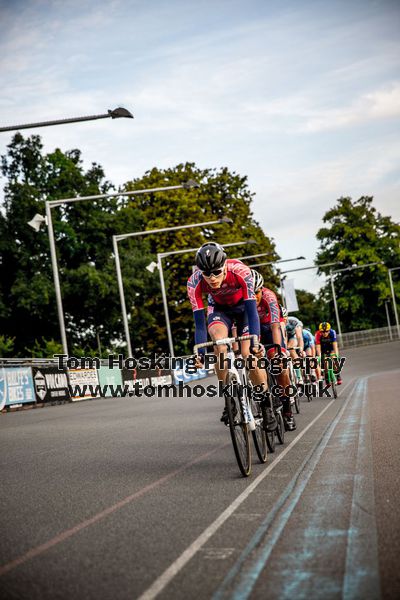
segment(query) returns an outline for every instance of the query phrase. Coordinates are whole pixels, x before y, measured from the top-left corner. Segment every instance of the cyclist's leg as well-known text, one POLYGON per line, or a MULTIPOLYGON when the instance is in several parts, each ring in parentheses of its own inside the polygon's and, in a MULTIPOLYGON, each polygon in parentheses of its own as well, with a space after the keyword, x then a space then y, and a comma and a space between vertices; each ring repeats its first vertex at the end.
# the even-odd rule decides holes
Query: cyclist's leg
MULTIPOLYGON (((253 356, 252 366, 249 370, 250 381, 256 386, 264 391, 264 397, 263 401, 267 403, 266 418, 265 428, 269 431, 273 431, 277 428, 277 423, 272 406, 271 399, 268 390, 268 378, 265 369, 259 368, 256 361, 253 356)), ((238 335, 247 335, 249 332, 247 316, 244 310, 237 315, 236 320, 238 335)), ((241 353, 244 358, 248 358, 250 354, 250 341, 241 341, 241 353)))

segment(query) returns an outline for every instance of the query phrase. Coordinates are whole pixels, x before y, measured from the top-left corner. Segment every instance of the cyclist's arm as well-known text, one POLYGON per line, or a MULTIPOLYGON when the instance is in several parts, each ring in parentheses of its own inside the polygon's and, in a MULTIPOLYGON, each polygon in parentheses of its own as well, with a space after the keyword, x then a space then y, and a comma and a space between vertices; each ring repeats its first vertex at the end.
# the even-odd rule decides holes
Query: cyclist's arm
POLYGON ((245 308, 248 320, 249 326, 249 335, 256 335, 258 339, 260 336, 260 324, 256 301, 255 299, 246 299, 245 302, 245 308))
MULTIPOLYGON (((187 285, 187 293, 192 306, 195 326, 195 344, 203 343, 207 341, 207 330, 201 286, 201 277, 200 272, 196 271, 189 279, 187 285)), ((205 353, 205 349, 201 349, 199 353, 205 353)))
POLYGON ((334 353, 338 356, 339 356, 338 345, 337 341, 334 341, 332 344, 333 349, 333 353, 334 353))
POLYGON ((302 330, 301 326, 297 326, 295 329, 295 330, 298 346, 302 352, 303 350, 304 352, 304 342, 302 334, 302 330))

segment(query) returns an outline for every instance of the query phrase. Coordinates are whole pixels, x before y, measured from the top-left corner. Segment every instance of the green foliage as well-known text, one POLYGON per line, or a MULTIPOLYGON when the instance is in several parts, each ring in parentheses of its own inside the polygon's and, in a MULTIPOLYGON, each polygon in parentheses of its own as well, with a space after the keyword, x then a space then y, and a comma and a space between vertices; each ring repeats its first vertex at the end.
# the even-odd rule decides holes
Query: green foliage
POLYGON ((11 338, 4 335, 0 335, 0 357, 4 358, 9 357, 13 357, 14 355, 14 346, 15 338, 11 338))
MULTIPOLYGON (((387 324, 383 302, 390 297, 390 291, 387 267, 394 267, 400 265, 400 226, 387 217, 382 216, 373 206, 373 197, 362 197, 355 201, 348 197, 342 197, 337 202, 336 206, 326 213, 323 220, 328 225, 319 230, 317 237, 320 241, 320 250, 317 256, 317 264, 340 261, 341 265, 332 268, 341 269, 356 264, 360 265, 375 262, 381 262, 385 264, 339 273, 334 280, 342 331, 360 330, 385 326, 387 324)), ((321 298, 331 306, 331 315, 334 315, 331 287, 329 283, 321 292, 321 298)), ((400 284, 397 282, 397 298, 400 293, 400 284)), ((328 274, 330 268, 320 269, 328 274)), ((337 327, 333 316, 330 321, 337 327)))
POLYGON ((54 354, 62 354, 63 352, 62 343, 58 342, 53 339, 47 340, 43 338, 41 340, 36 340, 31 348, 26 348, 25 356, 27 357, 31 356, 37 358, 53 358, 54 354))
MULTIPOLYGON (((170 252, 186 248, 197 248, 207 240, 225 243, 254 239, 256 244, 227 248, 228 257, 235 257, 267 252, 265 261, 276 260, 277 256, 273 242, 264 233, 253 217, 251 210, 252 194, 247 185, 247 178, 231 172, 226 168, 216 169, 200 169, 190 162, 170 169, 161 170, 154 168, 139 179, 127 184, 126 190, 179 185, 191 179, 199 183, 201 187, 188 190, 181 189, 138 196, 134 199, 139 209, 144 229, 153 229, 213 221, 225 216, 233 220, 233 225, 221 224, 162 233, 141 238, 140 242, 126 242, 123 258, 121 249, 121 259, 125 274, 131 261, 133 252, 139 252, 145 238, 155 261, 157 252, 170 252)), ((132 331, 136 333, 134 345, 138 352, 140 340, 146 340, 148 345, 144 349, 160 348, 167 350, 165 323, 161 297, 158 291, 157 272, 150 276, 143 268, 149 262, 147 258, 142 263, 142 271, 136 274, 145 282, 145 291, 136 297, 139 281, 126 290, 131 315, 132 331)), ((163 262, 171 323, 176 353, 190 353, 193 341, 193 316, 186 292, 186 282, 192 271, 195 252, 166 257, 163 262)), ((269 287, 276 289, 278 282, 271 267, 263 267, 262 272, 269 287)))
MULTIPOLYGON (((229 257, 267 252, 266 261, 277 259, 273 242, 266 237, 251 213, 252 194, 248 188, 246 178, 222 169, 199 169, 192 162, 165 170, 153 169, 140 178, 126 184, 125 191, 179 185, 192 178, 199 182, 200 188, 187 190, 181 189, 65 204, 52 209, 52 213, 67 334, 70 349, 80 355, 94 355, 101 343, 102 352, 120 347, 124 340, 112 242, 112 235, 211 221, 226 215, 234 220, 233 225, 213 225, 127 239, 120 242, 119 247, 126 300, 133 347, 137 353, 168 349, 164 313, 157 270, 152 275, 145 268, 156 256, 157 252, 166 252, 184 248, 196 248, 210 238, 223 243, 255 239, 257 244, 230 249, 229 257)), ((50 340, 58 340, 60 336, 56 308, 47 227, 36 232, 26 224, 36 213, 45 214, 45 200, 112 193, 113 189, 100 166, 94 164, 85 172, 79 150, 62 151, 58 149, 48 154, 43 154, 43 147, 39 136, 24 137, 18 133, 14 137, 1 161, 1 172, 6 179, 4 211, 0 216, 0 253, 2 257, 0 292, 0 330, 6 336, 15 338, 14 355, 25 355, 28 347, 33 356, 47 355, 52 349, 50 340)), ((177 352, 188 352, 192 344, 193 320, 186 294, 186 284, 194 259, 193 253, 164 259, 163 263, 172 325, 177 352)), ((276 288, 277 280, 269 266, 262 270, 268 287, 276 288)))

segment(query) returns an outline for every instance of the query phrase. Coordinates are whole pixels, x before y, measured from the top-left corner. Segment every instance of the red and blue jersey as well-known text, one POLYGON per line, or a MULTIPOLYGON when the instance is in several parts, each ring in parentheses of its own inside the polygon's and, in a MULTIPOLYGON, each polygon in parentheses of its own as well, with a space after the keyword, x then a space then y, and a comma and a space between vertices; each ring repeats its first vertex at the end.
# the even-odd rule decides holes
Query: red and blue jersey
POLYGON ((270 325, 275 323, 279 323, 284 320, 281 313, 276 295, 273 291, 263 286, 261 300, 257 307, 257 311, 262 325, 270 325))
POLYGON ((250 335, 260 335, 260 326, 256 306, 256 301, 254 291, 254 286, 250 268, 237 259, 227 259, 225 264, 227 269, 225 277, 219 289, 215 289, 208 285, 200 270, 196 270, 189 278, 187 284, 187 292, 193 311, 195 323, 195 344, 206 342, 207 336, 206 325, 205 321, 203 296, 207 294, 209 298, 209 311, 213 310, 212 305, 217 309, 223 312, 236 307, 244 306, 248 321, 250 335))
POLYGON ((329 330, 329 335, 325 337, 323 336, 321 331, 317 331, 315 334, 315 344, 321 346, 321 351, 323 352, 326 350, 332 350, 333 346, 333 342, 337 341, 336 331, 332 329, 329 330))
POLYGON ((196 270, 189 278, 187 284, 187 288, 188 296, 194 311, 204 308, 203 295, 210 295, 215 304, 232 307, 246 300, 255 300, 253 280, 250 269, 240 261, 235 259, 227 259, 226 263, 227 269, 226 276, 220 288, 214 289, 208 285, 200 270, 196 270))

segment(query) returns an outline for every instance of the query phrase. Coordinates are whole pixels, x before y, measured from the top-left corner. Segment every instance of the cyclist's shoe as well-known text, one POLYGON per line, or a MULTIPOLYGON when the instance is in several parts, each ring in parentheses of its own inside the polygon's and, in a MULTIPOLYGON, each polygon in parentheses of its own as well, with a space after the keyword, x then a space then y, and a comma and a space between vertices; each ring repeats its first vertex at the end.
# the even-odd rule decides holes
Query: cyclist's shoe
POLYGON ((276 411, 280 409, 283 405, 281 400, 278 398, 277 397, 273 397, 272 399, 273 407, 274 411, 276 411))
POLYGON ((339 376, 337 376, 337 385, 341 385, 342 383, 342 378, 339 376))
POLYGON ((311 375, 311 383, 313 383, 317 382, 317 377, 315 375, 311 375))
POLYGON ((288 412, 283 414, 284 425, 286 431, 292 431, 296 429, 296 423, 294 418, 292 412, 288 412))
POLYGON ((273 410, 269 407, 265 407, 263 427, 266 432, 272 432, 276 430, 278 424, 273 410))

